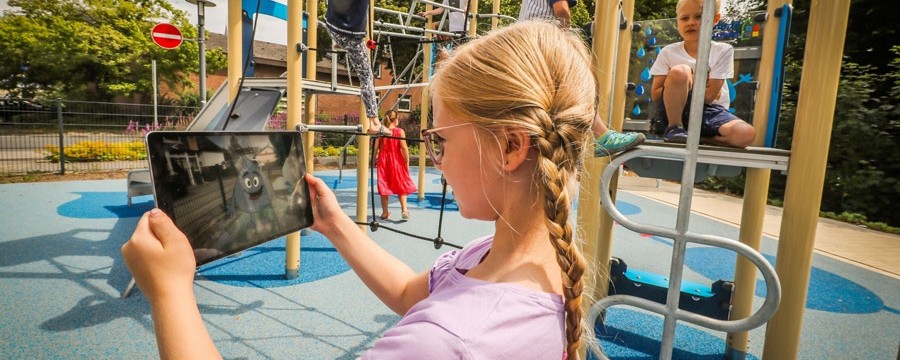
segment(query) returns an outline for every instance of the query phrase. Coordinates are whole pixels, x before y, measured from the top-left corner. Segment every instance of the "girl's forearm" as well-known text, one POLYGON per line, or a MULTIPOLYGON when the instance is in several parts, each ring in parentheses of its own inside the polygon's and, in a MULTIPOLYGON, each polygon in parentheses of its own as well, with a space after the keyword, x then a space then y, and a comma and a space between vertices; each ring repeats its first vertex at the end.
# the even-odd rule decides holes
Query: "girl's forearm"
POLYGON ((203 322, 193 294, 171 297, 151 301, 151 311, 160 359, 220 359, 221 357, 212 340, 203 322))
POLYGON ((345 222, 333 227, 334 231, 326 235, 344 259, 373 293, 386 305, 400 315, 405 314, 406 310, 427 295, 427 289, 419 289, 416 279, 419 275, 407 265, 389 253, 371 239, 353 222, 348 217, 345 222))

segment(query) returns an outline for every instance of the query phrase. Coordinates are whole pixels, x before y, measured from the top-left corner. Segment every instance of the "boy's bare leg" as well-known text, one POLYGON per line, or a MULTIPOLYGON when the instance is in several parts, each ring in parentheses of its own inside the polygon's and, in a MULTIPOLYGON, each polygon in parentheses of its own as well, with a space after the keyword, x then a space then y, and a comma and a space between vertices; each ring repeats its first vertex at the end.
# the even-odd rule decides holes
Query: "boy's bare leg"
POLYGON ((689 66, 685 65, 677 65, 670 70, 665 80, 663 96, 664 100, 666 114, 668 118, 668 127, 679 126, 683 126, 682 115, 687 104, 687 97, 692 87, 693 77, 693 73, 689 66))
POLYGON ((719 136, 704 138, 705 141, 713 145, 740 148, 744 148, 750 145, 755 138, 755 130, 753 126, 742 120, 737 119, 728 122, 719 128, 719 136))
POLYGON ((592 127, 591 129, 593 134, 595 138, 599 137, 606 133, 608 129, 602 121, 599 115, 598 115, 594 117, 592 127))

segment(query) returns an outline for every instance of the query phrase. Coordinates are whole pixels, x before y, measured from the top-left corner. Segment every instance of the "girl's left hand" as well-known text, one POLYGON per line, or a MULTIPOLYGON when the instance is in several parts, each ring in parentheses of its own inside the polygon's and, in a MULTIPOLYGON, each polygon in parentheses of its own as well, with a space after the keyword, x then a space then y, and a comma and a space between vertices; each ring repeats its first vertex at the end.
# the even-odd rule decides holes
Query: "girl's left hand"
POLYGON ((187 238, 164 212, 158 209, 153 209, 142 216, 131 238, 121 249, 127 267, 134 277, 137 284, 151 303, 175 297, 182 298, 193 296, 193 282, 196 265, 195 258, 190 244, 187 238))

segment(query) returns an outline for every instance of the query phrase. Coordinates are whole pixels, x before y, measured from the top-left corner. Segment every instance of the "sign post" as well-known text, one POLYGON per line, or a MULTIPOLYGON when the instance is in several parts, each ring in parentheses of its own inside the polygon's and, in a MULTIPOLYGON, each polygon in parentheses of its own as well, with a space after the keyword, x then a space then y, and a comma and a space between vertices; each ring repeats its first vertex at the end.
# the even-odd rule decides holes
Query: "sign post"
POLYGON ((151 29, 151 37, 155 44, 165 49, 175 49, 180 46, 183 41, 183 37, 181 31, 173 25, 166 23, 158 23, 151 29))
POLYGON ((200 100, 202 105, 206 105, 206 70, 205 47, 205 7, 214 7, 217 5, 208 0, 186 0, 186 1, 197 5, 198 11, 198 40, 197 40, 199 48, 199 86, 200 100))

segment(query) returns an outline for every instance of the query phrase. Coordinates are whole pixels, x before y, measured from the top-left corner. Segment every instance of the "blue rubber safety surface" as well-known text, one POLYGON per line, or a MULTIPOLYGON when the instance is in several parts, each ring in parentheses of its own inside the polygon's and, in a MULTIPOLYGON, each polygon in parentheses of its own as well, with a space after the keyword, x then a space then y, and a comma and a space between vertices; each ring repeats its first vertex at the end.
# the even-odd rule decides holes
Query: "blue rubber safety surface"
MULTIPOLYGON (((0 184, 0 293, 0 353, 2 358, 146 358, 157 356, 148 304, 138 289, 125 299, 119 297, 131 279, 118 250, 129 237, 140 215, 154 206, 152 196, 136 197, 131 207, 126 205, 125 180, 0 184)), ((352 359, 364 352, 381 334, 401 318, 382 304, 361 282, 323 236, 315 233, 302 236, 300 278, 284 280, 284 241, 283 237, 201 267, 195 280, 196 297, 210 333, 225 358, 352 359)), ((815 253, 799 353, 801 359, 896 359, 900 334, 900 280, 815 253)), ((427 271, 435 259, 451 247, 434 248, 434 242, 396 234, 385 226, 429 239, 437 237, 442 195, 439 173, 430 168, 426 175, 424 200, 410 197, 411 220, 400 221, 397 197, 391 197, 393 219, 379 220, 381 227, 369 235, 387 250, 419 272, 427 271)), ((612 359, 654 359, 658 355, 662 318, 627 306, 608 309, 604 324, 598 324, 598 340, 612 359)), ((613 255, 625 259, 630 269, 668 275, 672 244, 669 239, 639 234, 615 225, 613 255)), ((731 251, 689 244, 686 252, 684 280, 706 285, 733 276, 735 256, 731 251)), ((719 359, 725 351, 725 334, 684 323, 677 324, 674 355, 675 359, 719 359)), ((633 219, 663 226, 675 226, 675 208, 621 190, 618 195, 618 209, 633 219)), ((462 219, 449 188, 440 236, 447 242, 460 245, 492 231, 492 224, 462 219)), ((331 185, 349 216, 356 216, 356 171, 318 171, 318 175, 331 185)), ((736 238, 739 229, 701 216, 691 218, 691 230, 736 238)), ((765 333, 765 327, 750 331, 750 359, 761 357, 765 333)), ((771 263, 778 243, 765 237, 761 251, 771 263)), ((760 281, 756 291, 757 308, 766 290, 760 281)))

